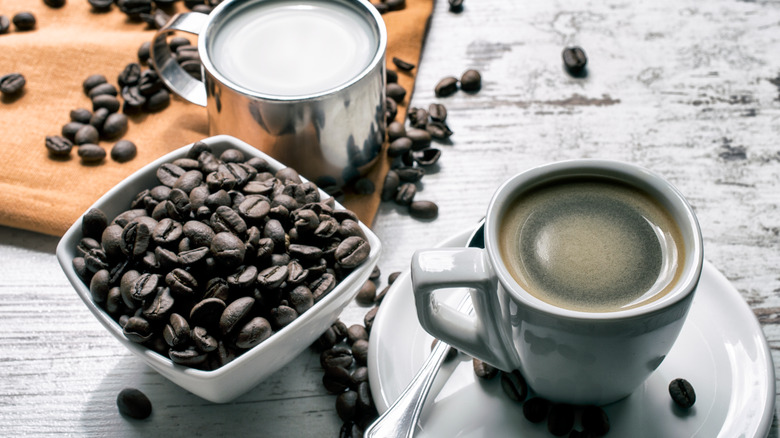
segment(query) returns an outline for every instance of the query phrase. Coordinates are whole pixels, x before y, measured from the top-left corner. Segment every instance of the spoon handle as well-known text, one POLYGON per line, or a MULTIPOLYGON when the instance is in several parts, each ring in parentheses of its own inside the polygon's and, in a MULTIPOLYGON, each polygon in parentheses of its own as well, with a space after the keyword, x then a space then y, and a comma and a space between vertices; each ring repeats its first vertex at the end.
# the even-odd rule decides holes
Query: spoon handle
MULTIPOLYGON (((420 369, 399 397, 364 433, 364 438, 413 438, 419 416, 438 371, 451 347, 445 343, 439 340, 420 369)), ((470 312, 472 307, 469 294, 465 294, 457 308, 463 312, 470 312)))

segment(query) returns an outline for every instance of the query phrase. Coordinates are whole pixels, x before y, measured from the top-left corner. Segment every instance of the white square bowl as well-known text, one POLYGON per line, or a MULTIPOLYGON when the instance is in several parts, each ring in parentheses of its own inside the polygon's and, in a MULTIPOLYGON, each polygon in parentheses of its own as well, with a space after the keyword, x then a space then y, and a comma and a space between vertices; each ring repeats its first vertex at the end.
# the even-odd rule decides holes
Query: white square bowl
MULTIPOLYGON (((143 345, 130 341, 125 337, 121 326, 93 302, 89 288, 75 271, 72 261, 76 254, 76 247, 82 237, 81 216, 64 235, 57 246, 56 255, 63 271, 81 299, 101 324, 126 348, 154 369, 177 385, 207 400, 218 403, 228 402, 248 391, 293 359, 315 341, 338 317, 368 279, 380 255, 381 241, 364 223, 360 225, 368 240, 371 249, 367 260, 355 269, 324 297, 291 323, 261 343, 216 370, 206 371, 175 364, 169 359, 143 345)), ((155 172, 160 165, 185 157, 191 145, 187 145, 168 154, 143 167, 108 191, 90 208, 100 208, 110 220, 129 208, 131 202, 138 192, 159 185, 155 172)), ((234 148, 243 152, 246 158, 257 157, 265 159, 275 171, 287 167, 253 147, 231 136, 220 135, 204 139, 217 157, 224 149, 234 148)), ((330 198, 328 194, 320 190, 321 199, 330 198)), ((337 203, 336 210, 345 208, 337 203)))

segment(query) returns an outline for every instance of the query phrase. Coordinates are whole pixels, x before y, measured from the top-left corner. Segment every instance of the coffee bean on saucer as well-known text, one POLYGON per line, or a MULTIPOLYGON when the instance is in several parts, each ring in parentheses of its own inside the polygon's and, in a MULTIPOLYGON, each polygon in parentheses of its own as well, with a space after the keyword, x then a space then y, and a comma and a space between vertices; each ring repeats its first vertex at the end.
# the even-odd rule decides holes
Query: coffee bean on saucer
POLYGON ((399 69, 405 71, 409 71, 415 68, 415 65, 405 61, 397 57, 393 57, 392 60, 393 64, 399 69))
POLYGON ((696 395, 693 386, 686 379, 678 378, 670 382, 669 387, 669 392, 676 405, 682 408, 687 409, 693 406, 696 400, 696 395))
POLYGON ((10 19, 5 15, 0 15, 0 35, 8 33, 11 23, 10 19))
POLYGON ((574 46, 565 48, 562 53, 562 56, 565 67, 569 73, 575 76, 580 75, 583 71, 587 64, 587 57, 584 51, 581 47, 574 46))
POLYGON ((152 413, 152 405, 150 400, 144 393, 137 389, 133 388, 125 388, 117 395, 117 406, 120 413, 128 417, 136 419, 145 419, 152 413))
POLYGON ((597 406, 587 406, 582 410, 581 422, 585 431, 590 432, 596 436, 604 436, 610 431, 610 425, 609 418, 604 410, 597 406))
POLYGON ((498 370, 492 366, 476 358, 472 358, 473 368, 476 376, 480 378, 488 380, 493 378, 498 374, 498 370))
POLYGON ((29 31, 34 29, 36 25, 36 19, 34 15, 30 12, 19 12, 13 16, 12 21, 18 31, 29 31))
POLYGON ((540 423, 546 419, 550 406, 550 402, 545 399, 539 397, 535 397, 528 400, 523 403, 523 413, 526 419, 534 423, 540 423))
POLYGON ((435 94, 438 97, 446 97, 451 95, 455 93, 458 89, 458 79, 452 76, 447 76, 439 81, 434 88, 435 94))
POLYGON ((518 402, 523 402, 528 394, 528 388, 525 380, 519 370, 513 370, 511 373, 501 372, 501 386, 504 391, 511 400, 518 402))
POLYGON ((460 88, 464 91, 471 92, 475 92, 481 90, 481 75, 478 71, 473 69, 469 69, 462 74, 460 81, 460 88))
POLYGON ((556 436, 562 436, 569 433, 573 427, 575 419, 575 411, 573 405, 558 403, 554 403, 551 407, 548 416, 547 427, 549 432, 556 436))
POLYGON ((20 94, 26 84, 26 79, 22 74, 18 73, 12 73, 0 76, 0 93, 4 96, 15 96, 20 94))

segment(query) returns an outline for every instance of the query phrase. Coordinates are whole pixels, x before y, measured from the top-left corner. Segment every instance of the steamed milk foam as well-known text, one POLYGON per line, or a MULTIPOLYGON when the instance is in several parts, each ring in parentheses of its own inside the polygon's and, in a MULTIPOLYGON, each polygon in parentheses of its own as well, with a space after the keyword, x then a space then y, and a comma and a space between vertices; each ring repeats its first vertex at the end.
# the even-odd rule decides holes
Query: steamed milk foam
POLYGON ((668 212, 645 193, 622 183, 595 179, 568 179, 542 186, 520 195, 505 212, 500 225, 500 252, 505 265, 516 281, 533 296, 559 307, 586 312, 609 312, 639 306, 656 300, 671 290, 682 270, 684 254, 680 230, 668 212))
POLYGON ((369 23, 351 8, 332 0, 309 0, 275 1, 257 2, 239 9, 223 22, 213 41, 209 41, 208 51, 216 69, 229 80, 252 91, 279 96, 299 96, 317 93, 337 87, 355 77, 368 66, 376 51, 377 39, 369 23))

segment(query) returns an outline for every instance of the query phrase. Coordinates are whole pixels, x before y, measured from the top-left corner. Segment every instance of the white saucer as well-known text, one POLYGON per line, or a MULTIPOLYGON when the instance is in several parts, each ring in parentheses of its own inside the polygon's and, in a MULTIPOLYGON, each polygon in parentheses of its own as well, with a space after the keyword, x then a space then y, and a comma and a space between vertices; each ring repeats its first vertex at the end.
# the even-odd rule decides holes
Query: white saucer
MULTIPOLYGON (((705 262, 702 277, 689 316, 675 345, 664 361, 644 385, 628 398, 604 407, 611 421, 611 430, 608 436, 659 438, 767 437, 772 423, 775 399, 774 367, 765 337, 754 315, 736 289, 709 263, 705 262), (687 413, 675 407, 668 393, 668 382, 679 377, 688 379, 696 390, 697 402, 687 413)), ((512 401, 502 392, 498 377, 486 382, 475 378, 470 359, 461 353, 457 360, 441 368, 438 383, 441 390, 435 398, 429 398, 419 424, 419 436, 438 437, 551 437, 544 424, 532 424, 523 417, 521 405, 512 401)), ((379 413, 384 412, 401 393, 425 360, 433 339, 418 325, 408 270, 399 277, 388 292, 375 319, 371 334, 368 364, 372 394, 379 413)), ((472 229, 442 242, 440 246, 465 246, 472 229)), ((466 290, 461 293, 452 293, 446 300, 454 305, 466 290)))

